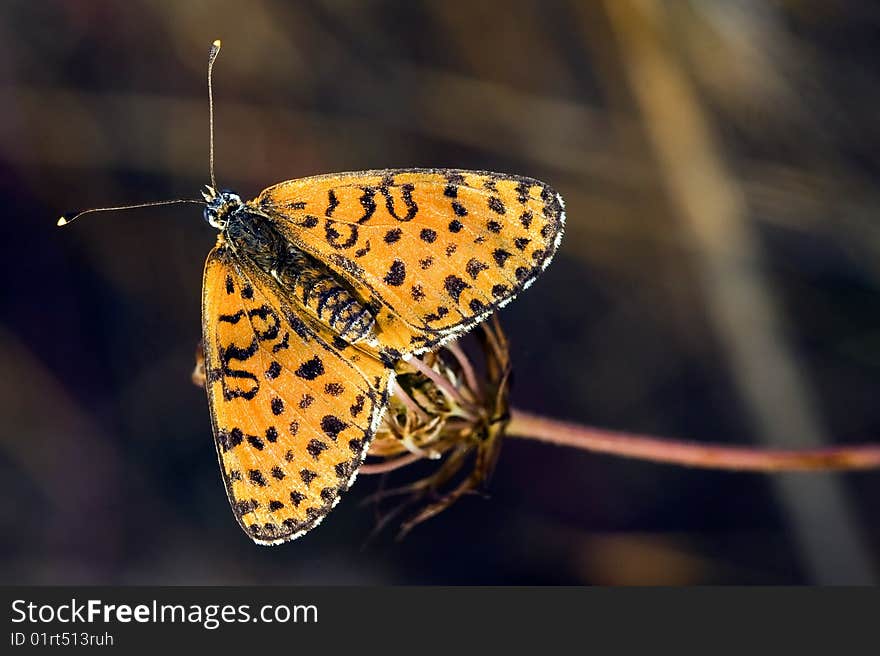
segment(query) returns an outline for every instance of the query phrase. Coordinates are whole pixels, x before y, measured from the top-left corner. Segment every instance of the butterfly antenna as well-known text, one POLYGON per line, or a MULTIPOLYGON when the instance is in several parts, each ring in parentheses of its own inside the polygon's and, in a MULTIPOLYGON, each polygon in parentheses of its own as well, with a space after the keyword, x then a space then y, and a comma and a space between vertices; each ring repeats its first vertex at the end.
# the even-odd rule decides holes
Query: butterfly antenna
MULTIPOLYGON (((210 131, 209 152, 209 163, 212 193, 216 188, 216 183, 214 169, 214 122, 212 76, 213 66, 221 47, 221 41, 218 39, 213 42, 210 50, 207 71, 207 77, 209 101, 209 127, 210 131)), ((181 203, 192 203, 204 205, 204 201, 195 199, 174 199, 176 200, 159 201, 112 207, 93 208, 75 213, 62 215, 57 222, 58 227, 64 226, 88 213, 123 210, 170 205, 181 203)))
POLYGON ((209 143, 209 161, 211 185, 213 191, 217 189, 214 168, 214 111, 212 81, 212 72, 213 66, 221 47, 221 41, 218 39, 213 42, 210 50, 207 71, 207 78, 209 101, 209 128, 210 132, 209 143))
POLYGON ((183 203, 192 203, 204 205, 204 201, 193 199, 174 199, 176 200, 156 201, 122 206, 95 208, 88 209, 77 213, 72 213, 63 215, 58 219, 57 224, 59 227, 67 225, 85 214, 96 212, 114 211, 150 207, 169 205, 183 203))

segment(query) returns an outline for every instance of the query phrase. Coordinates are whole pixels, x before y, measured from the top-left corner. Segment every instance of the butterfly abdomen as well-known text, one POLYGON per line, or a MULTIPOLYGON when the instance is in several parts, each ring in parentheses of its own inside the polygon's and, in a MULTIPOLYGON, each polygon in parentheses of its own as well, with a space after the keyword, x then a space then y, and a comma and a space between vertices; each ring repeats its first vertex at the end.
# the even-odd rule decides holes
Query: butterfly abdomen
POLYGON ((306 311, 328 326, 343 339, 351 343, 375 338, 375 320, 371 311, 354 295, 353 291, 334 274, 294 247, 290 247, 284 259, 272 273, 273 277, 299 301, 306 311))

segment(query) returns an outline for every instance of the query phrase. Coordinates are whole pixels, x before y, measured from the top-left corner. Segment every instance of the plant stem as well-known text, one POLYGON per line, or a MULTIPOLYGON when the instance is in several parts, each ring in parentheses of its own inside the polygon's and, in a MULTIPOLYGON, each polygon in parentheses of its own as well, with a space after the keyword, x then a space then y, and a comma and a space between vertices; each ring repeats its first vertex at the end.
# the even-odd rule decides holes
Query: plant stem
POLYGON ((408 465, 424 458, 417 454, 409 453, 399 457, 386 459, 386 460, 374 463, 365 463, 360 467, 359 472, 362 475, 371 475, 385 473, 389 472, 408 465))
POLYGON ((663 463, 703 468, 757 472, 854 470, 880 467, 880 444, 871 444, 797 450, 786 450, 714 445, 594 428, 540 416, 513 408, 506 436, 534 440, 596 452, 663 463))
POLYGON ((444 377, 418 358, 413 357, 408 363, 420 373, 429 379, 439 388, 447 393, 457 404, 463 408, 469 408, 470 404, 462 396, 453 384, 444 377))

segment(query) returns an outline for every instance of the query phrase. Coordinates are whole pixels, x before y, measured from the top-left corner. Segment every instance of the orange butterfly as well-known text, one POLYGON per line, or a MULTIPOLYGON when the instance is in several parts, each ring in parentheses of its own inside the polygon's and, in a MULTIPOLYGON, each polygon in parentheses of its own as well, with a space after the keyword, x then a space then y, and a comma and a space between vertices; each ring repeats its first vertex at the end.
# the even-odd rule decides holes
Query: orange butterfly
POLYGON ((177 202, 203 202, 205 220, 219 231, 217 244, 207 257, 203 279, 202 326, 207 391, 214 437, 225 486, 235 517, 247 535, 260 544, 276 544, 296 538, 318 525, 353 482, 392 394, 395 364, 461 335, 526 289, 548 264, 560 244, 564 222, 563 199, 546 184, 526 177, 451 169, 401 169, 332 174, 281 182, 247 202, 230 190, 217 190, 213 169, 213 104, 210 75, 221 42, 212 45, 208 68, 209 103, 211 110, 211 184, 203 194, 204 201, 177 200, 126 207, 152 206, 177 202))

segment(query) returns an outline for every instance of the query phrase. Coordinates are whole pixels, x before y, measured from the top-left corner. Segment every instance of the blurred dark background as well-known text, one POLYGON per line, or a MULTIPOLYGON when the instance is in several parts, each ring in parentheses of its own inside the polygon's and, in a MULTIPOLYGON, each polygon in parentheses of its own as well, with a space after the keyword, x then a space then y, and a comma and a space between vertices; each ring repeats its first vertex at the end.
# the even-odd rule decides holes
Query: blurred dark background
MULTIPOLYGON (((515 369, 514 403, 521 408, 592 425, 726 443, 792 448, 880 440, 880 236, 879 9, 874 3, 612 0, 601 2, 34 2, 5 0, 0 7, 0 177, 3 281, 0 313, 0 495, 0 579, 3 583, 218 584, 232 583, 521 584, 877 583, 880 564, 880 474, 766 476, 690 470, 598 456, 520 440, 505 443, 488 500, 468 497, 397 544, 390 530, 367 542, 377 516, 361 502, 379 483, 364 476, 318 531, 272 550, 252 545, 231 516, 217 468, 204 393, 189 381, 199 329, 201 268, 216 235, 191 205, 90 216, 62 231, 54 226, 59 213, 89 207, 195 195, 207 180, 206 55, 213 38, 225 41, 215 72, 218 179, 248 198, 278 180, 336 171, 409 166, 444 166, 506 171, 546 179, 567 199, 568 229, 560 254, 539 282, 501 314, 511 340, 515 369)), ((397 471, 386 484, 400 484, 427 470, 397 471)))

